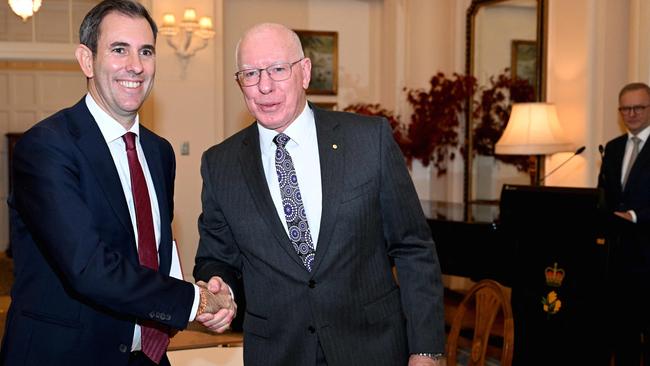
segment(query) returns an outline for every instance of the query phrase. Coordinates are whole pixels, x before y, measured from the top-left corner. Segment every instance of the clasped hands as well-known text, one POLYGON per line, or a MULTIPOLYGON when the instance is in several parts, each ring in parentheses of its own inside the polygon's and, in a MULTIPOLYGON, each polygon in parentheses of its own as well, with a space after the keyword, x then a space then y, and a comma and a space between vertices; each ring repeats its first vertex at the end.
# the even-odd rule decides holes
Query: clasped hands
POLYGON ((201 288, 202 303, 204 301, 205 306, 196 317, 195 320, 213 332, 222 333, 228 329, 236 314, 237 306, 232 296, 230 288, 220 277, 214 276, 207 282, 199 281, 195 284, 201 288))

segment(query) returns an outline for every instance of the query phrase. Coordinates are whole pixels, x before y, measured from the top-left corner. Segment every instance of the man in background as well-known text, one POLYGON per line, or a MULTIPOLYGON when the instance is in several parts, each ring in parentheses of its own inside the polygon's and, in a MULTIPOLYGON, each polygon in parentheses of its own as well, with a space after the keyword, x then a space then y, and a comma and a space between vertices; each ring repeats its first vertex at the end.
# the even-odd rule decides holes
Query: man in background
MULTIPOLYGON (((234 287, 235 299, 245 296, 246 310, 244 320, 244 361, 247 366, 440 365, 444 348, 443 290, 439 264, 431 234, 400 151, 385 120, 346 113, 321 110, 306 101, 306 91, 310 81, 311 61, 305 57, 298 36, 283 25, 266 23, 248 30, 238 44, 236 78, 249 111, 256 118, 256 122, 205 153, 202 159, 202 213, 199 219, 200 240, 194 271, 195 278, 208 281, 215 290, 234 287), (399 279, 399 288, 391 270, 393 262, 399 279), (237 288, 242 280, 244 296, 237 288)), ((211 329, 220 330, 223 324, 217 322, 211 329)))
POLYGON ((152 88, 155 72, 155 53, 156 25, 142 5, 131 0, 108 0, 100 3, 87 14, 80 28, 80 43, 74 55, 87 79, 88 94, 75 105, 45 119, 26 132, 16 146, 13 163, 13 185, 10 206, 15 278, 0 356, 0 365, 170 365, 165 353, 172 330, 185 328, 190 320, 230 321, 235 311, 230 294, 222 293, 216 296, 204 289, 170 276, 178 254, 173 250, 172 229, 175 159, 171 144, 139 124, 138 111, 152 88))
POLYGON ((612 214, 612 232, 609 240, 610 250, 610 281, 612 292, 611 300, 614 305, 611 310, 613 327, 611 334, 615 357, 616 365, 639 365, 642 355, 645 365, 650 365, 650 304, 647 295, 650 290, 650 148, 646 147, 650 131, 650 88, 645 83, 631 83, 622 88, 619 94, 619 111, 627 132, 607 143, 599 177, 599 187, 604 190, 606 210, 612 214))

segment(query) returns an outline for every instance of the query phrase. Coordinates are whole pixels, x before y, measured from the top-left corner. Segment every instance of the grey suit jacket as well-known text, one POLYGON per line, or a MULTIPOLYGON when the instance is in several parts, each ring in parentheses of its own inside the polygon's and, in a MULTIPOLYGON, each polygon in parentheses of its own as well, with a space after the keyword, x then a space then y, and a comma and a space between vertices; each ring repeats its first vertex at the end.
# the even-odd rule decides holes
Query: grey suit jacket
POLYGON ((273 204, 263 172, 257 127, 253 124, 205 153, 202 159, 203 192, 202 197, 203 211, 199 219, 200 241, 194 271, 196 279, 206 280, 215 275, 222 276, 227 283, 236 284, 241 278, 247 304, 244 321, 245 365, 314 365, 319 341, 330 365, 406 365, 409 354, 419 352, 444 352, 444 319, 440 268, 431 234, 403 159, 385 120, 346 113, 321 110, 312 106, 315 116, 320 158, 322 186, 322 218, 313 271, 308 273, 293 249, 273 204), (401 286, 396 284, 390 268, 394 262, 401 286))

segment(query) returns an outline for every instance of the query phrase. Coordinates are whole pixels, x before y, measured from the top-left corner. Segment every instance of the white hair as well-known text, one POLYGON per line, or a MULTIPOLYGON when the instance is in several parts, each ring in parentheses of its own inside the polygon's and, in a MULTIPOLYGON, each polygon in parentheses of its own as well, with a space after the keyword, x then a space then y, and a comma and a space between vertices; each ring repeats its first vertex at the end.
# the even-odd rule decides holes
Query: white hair
POLYGON ((239 40, 236 47, 235 54, 237 68, 240 66, 239 57, 240 45, 249 38, 260 33, 267 32, 275 32, 286 35, 288 41, 288 47, 300 58, 304 58, 304 53, 300 39, 294 31, 282 24, 276 23, 260 23, 247 30, 239 40))

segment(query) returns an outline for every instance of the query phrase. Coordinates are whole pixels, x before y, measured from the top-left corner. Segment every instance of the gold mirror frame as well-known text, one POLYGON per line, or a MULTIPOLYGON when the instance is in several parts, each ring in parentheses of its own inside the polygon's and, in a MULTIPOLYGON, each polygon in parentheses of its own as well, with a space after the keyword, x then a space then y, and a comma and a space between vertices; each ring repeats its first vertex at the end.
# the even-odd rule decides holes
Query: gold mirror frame
MULTIPOLYGON (((537 28, 536 32, 537 52, 536 89, 537 101, 545 101, 546 97, 546 84, 545 80, 546 70, 546 58, 547 40, 546 33, 548 14, 548 0, 536 0, 537 4, 537 28)), ((464 170, 464 201, 467 207, 466 214, 466 220, 473 221, 472 209, 470 208, 471 204, 480 203, 497 203, 493 201, 480 201, 472 197, 473 179, 472 175, 473 171, 473 138, 471 109, 472 101, 468 99, 467 106, 465 133, 465 138, 466 156, 464 170)), ((467 10, 466 17, 466 52, 465 68, 466 75, 474 75, 474 57, 475 51, 474 47, 475 39, 474 31, 475 27, 475 18, 479 10, 484 7, 504 2, 510 0, 473 0, 467 10)))

